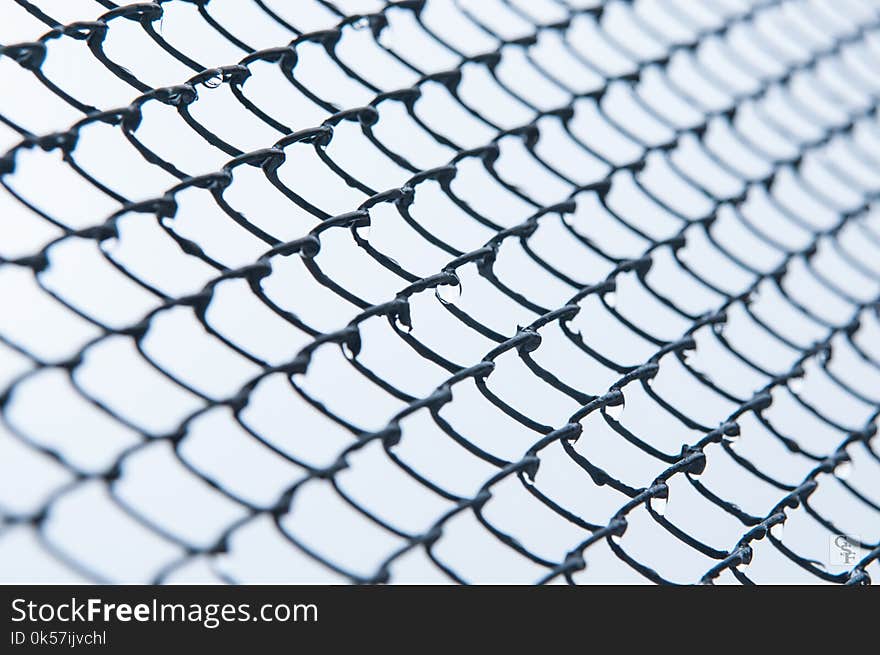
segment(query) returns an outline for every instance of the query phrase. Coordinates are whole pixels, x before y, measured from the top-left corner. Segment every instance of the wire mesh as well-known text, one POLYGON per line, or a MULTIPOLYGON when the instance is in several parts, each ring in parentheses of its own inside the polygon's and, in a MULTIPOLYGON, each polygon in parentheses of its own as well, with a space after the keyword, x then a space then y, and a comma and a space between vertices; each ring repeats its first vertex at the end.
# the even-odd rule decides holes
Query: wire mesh
POLYGON ((94 581, 567 582, 743 583, 793 581, 868 584, 880 554, 880 464, 875 439, 880 393, 878 92, 879 8, 869 0, 736 2, 731 0, 633 2, 409 0, 397 2, 166 1, 133 4, 13 0, 3 7, 1 130, 9 149, 2 157, 0 373, 0 544, 3 578, 94 581), (834 569, 823 550, 843 535, 853 556, 834 569))

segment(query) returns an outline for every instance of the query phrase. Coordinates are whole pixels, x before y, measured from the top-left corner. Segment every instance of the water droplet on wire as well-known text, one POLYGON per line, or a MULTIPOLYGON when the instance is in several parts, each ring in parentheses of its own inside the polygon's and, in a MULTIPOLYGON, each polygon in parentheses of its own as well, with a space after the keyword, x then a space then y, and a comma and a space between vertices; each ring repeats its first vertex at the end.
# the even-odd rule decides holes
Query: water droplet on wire
POLYGON ((346 342, 342 342, 341 347, 343 353, 346 358, 350 360, 354 360, 356 356, 350 345, 346 342))
POLYGON ((461 296, 462 291, 460 282, 457 284, 442 284, 435 287, 435 295, 439 301, 445 305, 453 305, 458 301, 461 296))
POLYGON ((411 325, 408 325, 402 321, 400 315, 394 317, 394 323, 397 328, 401 331, 407 334, 411 333, 413 329, 411 325))
POLYGON ((839 479, 845 481, 849 479, 852 473, 853 465, 851 461, 843 461, 837 465, 834 471, 835 476, 839 479))
POLYGON ((223 82, 223 78, 221 74, 216 74, 208 78, 203 81, 203 85, 208 88, 213 89, 219 87, 223 82))
POLYGON ((625 398, 622 392, 620 392, 620 402, 614 405, 608 404, 605 405, 605 413, 612 419, 619 422, 623 414, 625 407, 625 398))

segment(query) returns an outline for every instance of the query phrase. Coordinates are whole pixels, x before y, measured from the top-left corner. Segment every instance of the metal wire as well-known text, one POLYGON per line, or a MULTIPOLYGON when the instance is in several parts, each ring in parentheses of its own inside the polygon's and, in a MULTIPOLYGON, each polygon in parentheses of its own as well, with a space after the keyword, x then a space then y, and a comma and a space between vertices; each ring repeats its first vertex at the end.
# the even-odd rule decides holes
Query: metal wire
MULTIPOLYGON (((100 0, 107 12, 94 20, 63 25, 40 2, 14 1, 48 29, 38 41, 3 45, 0 52, 83 117, 62 132, 35 135, 0 111, 0 121, 20 135, 20 141, 0 159, 0 181, 7 192, 61 234, 26 256, 0 257, 0 269, 27 270, 46 295, 99 330, 62 361, 48 361, 0 328, 0 344, 26 358, 29 366, 0 392, 3 424, 20 444, 57 462, 73 475, 28 512, 2 509, 2 534, 26 524, 60 563, 90 580, 114 582, 46 533, 55 507, 77 488, 98 481, 126 514, 180 551, 151 575, 158 584, 198 557, 215 558, 227 552, 237 531, 267 516, 293 548, 355 583, 395 582, 394 564, 419 549, 453 582, 470 581, 436 554, 451 520, 470 512, 494 539, 545 570, 538 582, 575 582, 597 544, 606 543, 617 558, 652 582, 670 582, 627 550, 628 516, 642 509, 683 545, 715 562, 695 583, 711 584, 725 574, 746 585, 755 541, 768 540, 779 553, 820 581, 851 585, 871 583, 866 569, 880 557, 880 544, 868 540, 855 545, 868 553, 842 573, 831 572, 783 542, 772 528, 805 511, 832 535, 842 533, 833 513, 810 506, 810 496, 822 485, 838 484, 878 522, 880 505, 840 476, 856 450, 880 463, 874 448, 880 393, 860 378, 842 378, 830 365, 837 348, 847 347, 869 368, 880 369, 880 362, 860 344, 864 321, 878 314, 879 261, 860 258, 838 235, 854 228, 865 247, 880 253, 880 235, 870 223, 875 202, 880 158, 852 135, 859 129, 880 135, 876 120, 880 79, 870 74, 878 59, 879 10, 867 0, 826 3, 779 0, 749 4, 712 0, 699 5, 667 0, 654 7, 669 20, 656 25, 633 3, 614 3, 663 53, 648 59, 616 33, 606 6, 553 0, 550 5, 565 18, 546 25, 534 19, 529 3, 506 0, 491 9, 532 26, 533 34, 510 39, 468 2, 447 8, 499 45, 489 53, 469 54, 422 18, 431 0, 390 2, 374 13, 347 15, 341 3, 318 2, 338 19, 336 28, 305 32, 276 3, 254 0, 251 5, 292 36, 289 43, 257 51, 216 15, 209 0, 192 2, 212 31, 248 54, 224 67, 206 67, 162 37, 162 20, 172 0, 121 6, 100 0), (180 464, 242 510, 212 544, 197 544, 145 514, 118 493, 129 457, 166 441, 180 464), (49 369, 63 371, 78 394, 106 417, 139 436, 104 470, 88 471, 10 417, 21 389, 49 369), (76 377, 93 348, 113 338, 129 340, 157 373, 200 399, 199 407, 170 431, 152 432, 93 395, 76 377), (302 470, 270 504, 256 504, 201 470, 180 454, 194 420, 224 406, 252 439, 302 470), (155 307, 136 322, 116 327, 69 302, 41 280, 53 267, 49 249, 74 238, 94 241, 115 271, 155 297, 155 307), (292 532, 300 490, 314 480, 328 481, 343 501, 401 542, 366 576, 317 551, 292 532), (142 346, 158 319, 175 308, 187 308, 211 336, 259 368, 236 393, 217 399, 203 392, 156 360, 142 346), (240 418, 261 380, 282 373, 298 396, 354 436, 329 466, 318 467, 267 440, 240 418), (451 506, 417 534, 401 530, 346 493, 336 480, 360 450, 380 442, 390 463, 451 506), (34 148, 60 152, 69 169, 120 207, 88 227, 72 227, 15 191, 21 153, 34 148), (213 269, 215 275, 198 293, 172 297, 116 259, 108 245, 120 238, 119 221, 132 216, 154 221, 185 255, 213 269), (274 364, 220 333, 206 318, 219 284, 242 279, 259 302, 309 340, 290 360, 274 364), (320 348, 342 348, 357 375, 403 404, 381 430, 364 432, 305 391, 314 355, 320 348), (447 437, 496 470, 473 496, 462 497, 424 476, 394 453, 402 441, 420 438, 401 423, 416 413, 426 414, 447 437), (150 200, 133 200, 94 177, 76 160, 88 126, 113 125, 148 163, 180 181, 150 200), (534 552, 486 518, 496 486, 515 478, 531 499, 586 533, 559 561, 534 552), (174 228, 179 195, 193 188, 206 190, 227 217, 264 244, 264 254, 248 265, 230 268, 174 228), (108 109, 77 99, 42 69, 55 39, 83 41, 100 65, 133 89, 130 105, 108 109), (474 385, 492 406, 534 433, 534 443, 516 459, 499 457, 460 433, 441 415, 463 385, 474 385), (406 347, 444 371, 424 398, 411 395, 360 362, 363 323, 383 316, 406 347), (316 282, 357 308, 335 331, 320 330, 293 308, 281 307, 262 286, 283 259, 299 257, 316 282), (259 170, 287 199, 316 220, 295 239, 270 233, 247 219, 224 196, 240 166, 259 170), (171 106, 197 135, 229 158, 217 173, 189 175, 184 164, 165 159, 138 136, 152 104, 171 106), (559 445, 588 482, 620 494, 619 509, 603 523, 592 523, 542 492, 540 470, 545 449, 559 445), (496 345, 479 359, 458 364, 420 340, 409 302, 423 293, 437 294, 452 317, 496 345), (536 420, 529 407, 514 408, 489 388, 498 360, 506 353, 517 355, 547 389, 580 405, 568 419, 552 426, 536 420), (125 21, 137 23, 151 41, 194 74, 176 86, 153 88, 104 52, 108 35, 125 21), (706 501, 741 523, 740 538, 726 549, 713 548, 662 516, 671 481, 685 479, 706 501), (380 303, 368 302, 320 267, 320 254, 333 247, 330 236, 346 232, 362 251, 401 280, 398 290, 380 303), (280 135, 275 142, 245 153, 201 121, 194 110, 201 91, 226 84, 244 110, 280 135), (368 198, 345 214, 328 211, 282 181, 278 168, 301 149, 310 149, 336 177, 368 198), (576 449, 591 433, 583 422, 598 415, 620 437, 667 467, 635 488, 576 449), (449 256, 447 264, 427 277, 406 269, 371 241, 365 229, 389 206, 426 242, 449 256), (248 82, 256 65, 278 67, 292 88, 331 115, 319 125, 290 125, 248 97, 248 82), (544 330, 556 323, 584 358, 613 370, 618 379, 603 393, 573 387, 538 362, 544 330), (483 245, 465 253, 432 232, 412 210, 428 185, 438 185, 450 202, 493 234, 483 245), (573 325, 585 302, 598 298, 606 311, 655 350, 637 366, 615 361, 573 325), (472 265, 496 293, 538 317, 513 333, 500 333, 457 305, 463 271, 472 265), (347 29, 369 34, 379 48, 419 79, 409 89, 380 89, 342 60, 336 48, 347 29), (723 452, 749 475, 777 489, 778 499, 759 515, 750 514, 701 483, 702 470, 723 452), (354 124, 377 151, 409 176, 392 189, 374 189, 332 158, 345 124, 354 124), (375 94, 365 106, 342 108, 297 78, 302 47, 317 43, 337 70, 375 94), (390 105, 401 105, 425 137, 455 152, 448 164, 423 171, 376 134, 390 105), (686 431, 701 435, 670 454, 652 445, 651 435, 630 432, 619 412, 635 385, 686 431), (801 482, 792 485, 737 451, 743 417, 753 417, 789 451, 811 462, 801 482), (687 363, 699 331, 708 330, 727 353, 767 382, 751 395, 737 395, 687 363), (682 411, 651 383, 674 360, 689 373, 690 382, 737 407, 711 425, 682 411), (452 188, 476 162, 502 191, 533 208, 530 217, 514 226, 471 205, 452 188), (633 273, 645 293, 689 325, 677 340, 664 339, 614 305, 616 284, 633 273), (465 65, 482 67, 511 101, 526 107, 534 118, 511 130, 500 125, 496 114, 468 103, 460 89, 465 65), (425 85, 441 84, 457 107, 495 136, 476 149, 456 141, 454 121, 440 129, 419 114, 425 85), (546 222, 561 220, 573 244, 612 269, 606 277, 577 280, 562 261, 533 246, 533 237, 546 222), (439 48, 461 63, 440 74, 384 44, 389 12, 409 12, 426 47, 439 48), (503 176, 502 139, 519 139, 535 166, 569 191, 549 204, 503 176), (500 248, 516 242, 542 272, 570 290, 562 305, 536 287, 520 292, 494 268, 500 248), (743 312, 767 335, 798 354, 788 370, 773 370, 722 330, 732 310, 743 312), (570 216, 596 202, 622 228, 648 244, 644 251, 618 256, 578 230, 570 216), (790 428, 765 416, 783 391, 840 438, 825 452, 812 452, 790 428), (672 292, 652 286, 649 273, 662 252, 671 252, 680 275, 724 300, 711 311, 695 311, 672 292), (765 285, 774 287, 790 310, 822 328, 824 336, 805 347, 753 310, 765 285), (617 134, 637 146, 638 157, 617 162, 571 126, 579 102, 588 102, 617 134), (602 176, 585 184, 542 152, 543 120, 557 121, 569 146, 605 168, 602 176), (615 209, 609 198, 629 183, 679 225, 663 237, 615 209), (840 422, 821 397, 803 393, 805 369, 814 364, 843 395, 870 408, 865 422, 840 422), (517 57, 567 102, 561 107, 540 107, 497 73, 506 59, 517 57), (744 260, 714 229, 725 212, 778 259, 765 271, 744 260), (733 293, 682 255, 696 238, 708 238, 720 270, 731 264, 750 279, 745 288, 733 293), (795 269, 852 309, 846 321, 832 322, 786 285, 795 269), (651 165, 662 165, 710 209, 684 212, 641 178, 651 165), (602 82, 574 88, 571 71, 550 70, 534 55, 547 35, 557 39, 567 58, 602 82), (692 147, 739 186, 735 193, 723 193, 678 163, 677 152, 692 147), (796 249, 742 209, 757 198, 769 204, 784 223, 810 235, 796 249), (640 125, 611 108, 608 98, 617 90, 672 136, 666 142, 649 141, 640 125), (611 70, 586 54, 594 44, 579 42, 574 26, 588 24, 627 65, 611 70), (872 281, 868 290, 843 286, 816 263, 828 247, 847 268, 872 281), (786 175, 810 202, 836 217, 831 225, 818 225, 808 206, 790 206, 776 193, 786 175), (660 79, 671 96, 701 118, 691 124, 645 92, 647 78, 660 79), (757 176, 745 172, 736 152, 712 147, 709 136, 719 129, 768 171, 757 176), (746 111, 753 111, 769 132, 793 149, 783 158, 742 125, 746 111), (747 91, 713 69, 702 55, 717 45, 730 68, 752 83, 747 91), (844 116, 832 119, 799 97, 794 88, 802 81, 844 116), (811 165, 859 199, 853 205, 803 172, 811 165), (806 137, 774 109, 775 97, 817 134, 806 137), (707 86, 684 87, 672 69, 685 61, 707 86), (770 18, 784 20, 790 43, 780 43, 760 27, 770 18), (741 30, 752 50, 778 70, 764 70, 731 36, 741 30), (703 94, 706 87, 727 100, 722 104, 703 94), (809 53, 802 58, 792 55, 794 45, 809 53), (669 24, 693 39, 670 33, 669 24)), ((351 391, 339 387, 334 398, 344 404, 351 391)), ((16 317, 10 300, 2 301, 10 323, 16 317)), ((43 192, 57 193, 48 179, 43 192)), ((355 548, 360 535, 346 535, 355 548)))

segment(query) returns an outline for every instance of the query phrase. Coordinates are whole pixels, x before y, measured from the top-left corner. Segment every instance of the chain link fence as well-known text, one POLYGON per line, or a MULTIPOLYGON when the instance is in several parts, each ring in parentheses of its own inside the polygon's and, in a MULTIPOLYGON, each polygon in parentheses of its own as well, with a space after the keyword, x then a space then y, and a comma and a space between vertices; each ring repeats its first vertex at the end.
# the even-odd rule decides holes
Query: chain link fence
POLYGON ((2 9, 0 211, 0 574, 6 581, 182 582, 820 583, 869 584, 880 553, 880 464, 875 439, 880 393, 880 224, 878 220, 880 7, 867 0, 584 2, 577 0, 171 1, 131 4, 6 0, 2 9))

